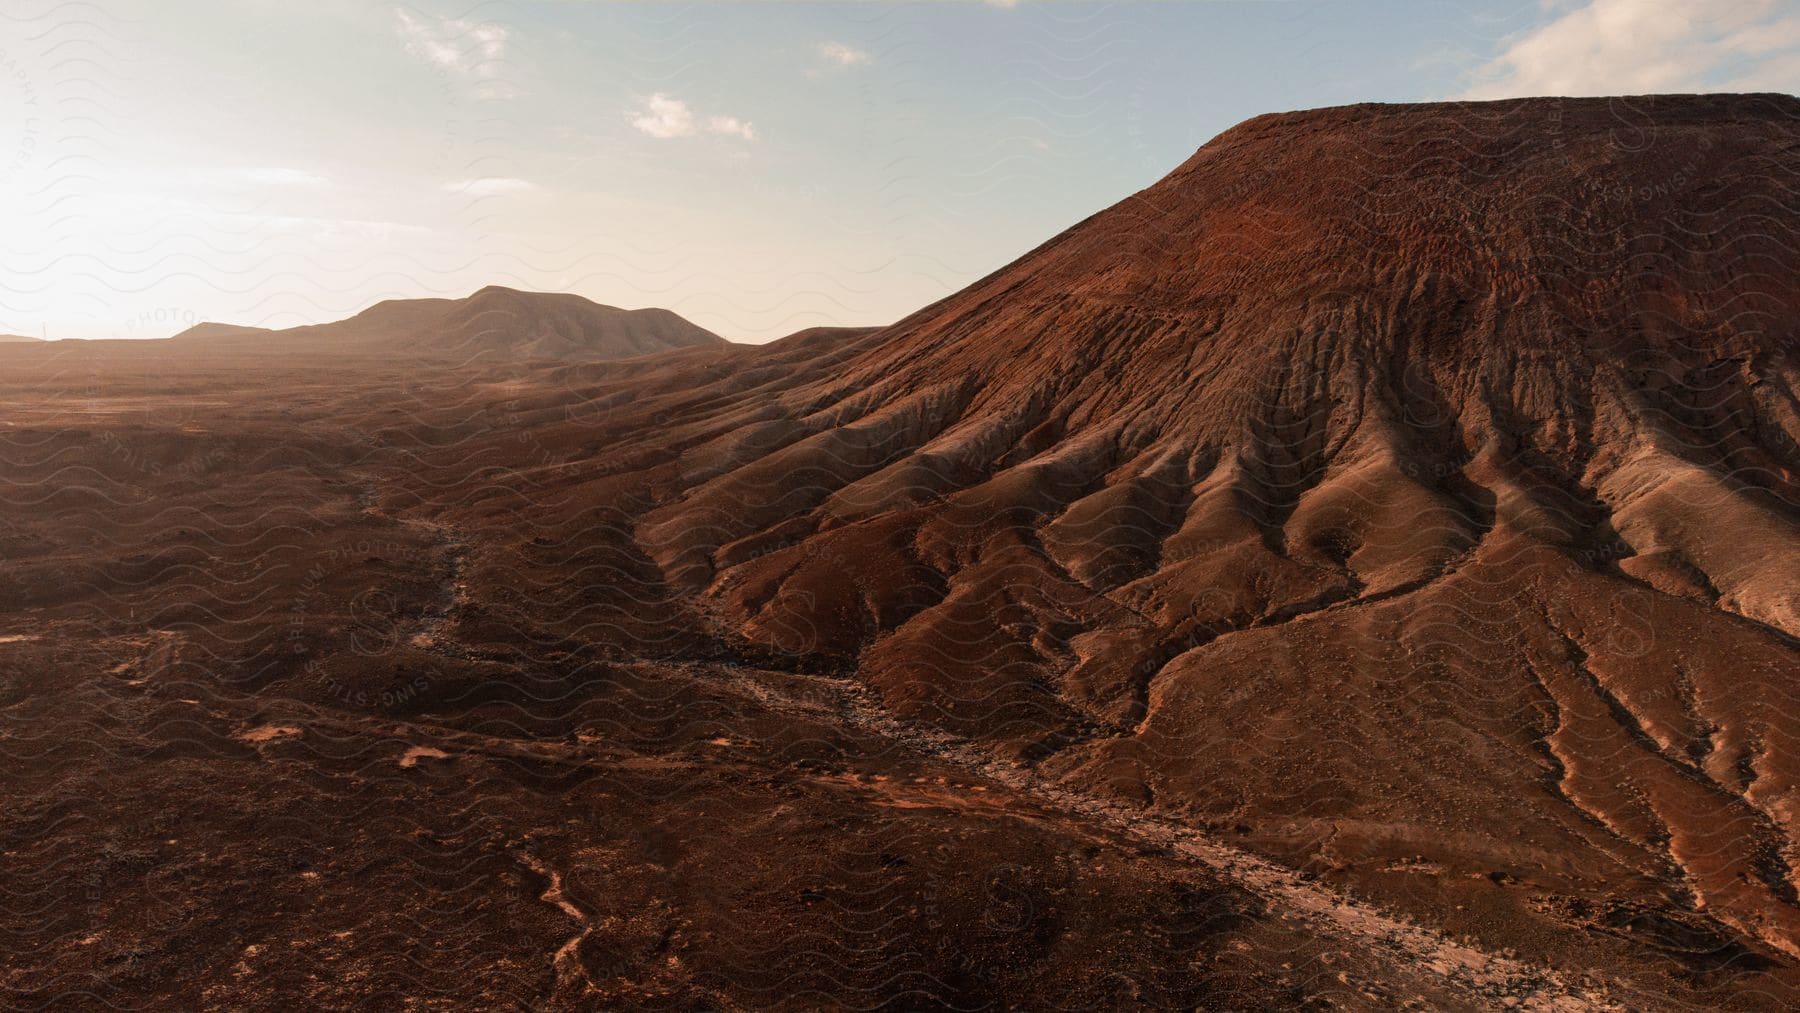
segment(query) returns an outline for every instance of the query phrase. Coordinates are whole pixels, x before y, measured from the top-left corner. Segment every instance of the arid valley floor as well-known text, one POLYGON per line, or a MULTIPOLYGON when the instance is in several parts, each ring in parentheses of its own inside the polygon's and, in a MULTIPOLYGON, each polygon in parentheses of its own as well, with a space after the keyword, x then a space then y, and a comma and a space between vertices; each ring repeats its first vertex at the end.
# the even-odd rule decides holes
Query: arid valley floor
POLYGON ((167 341, 0 344, 0 930, 0 1005, 27 1008, 930 1008, 1767 1009, 1800 1005, 1800 336, 1800 102, 1755 95, 1341 108, 1257 118, 1219 137, 1165 179, 953 296, 887 328, 810 330, 762 347, 720 343, 670 314, 618 320, 564 299, 491 288, 462 301, 385 304, 357 323, 272 333, 219 328, 167 341), (624 342, 613 355, 581 355, 601 329, 624 342))

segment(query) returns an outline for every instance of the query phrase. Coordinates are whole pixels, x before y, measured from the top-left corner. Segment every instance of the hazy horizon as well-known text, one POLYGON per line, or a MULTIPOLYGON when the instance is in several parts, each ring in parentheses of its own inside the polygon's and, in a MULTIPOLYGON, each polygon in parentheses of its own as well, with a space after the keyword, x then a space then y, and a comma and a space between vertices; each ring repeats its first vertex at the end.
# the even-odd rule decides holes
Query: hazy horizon
POLYGON ((105 11, 43 2, 0 20, 0 85, 13 93, 0 117, 0 174, 7 218, 0 333, 80 338, 165 337, 203 320, 277 328, 342 319, 382 299, 465 295, 487 284, 576 294, 623 308, 664 306, 733 341, 766 341, 812 325, 886 324, 965 285, 1089 214, 1157 180, 1218 131, 1257 113, 1358 102, 1687 91, 1792 90, 1800 83, 1800 7, 1773 0, 1731 5, 1697 17, 1675 5, 1629 0, 1497 2, 1369 11, 1311 3, 1080 4, 1010 3, 662 7, 648 4, 312 5, 301 14, 264 1, 218 11, 197 3, 111 5, 105 11))

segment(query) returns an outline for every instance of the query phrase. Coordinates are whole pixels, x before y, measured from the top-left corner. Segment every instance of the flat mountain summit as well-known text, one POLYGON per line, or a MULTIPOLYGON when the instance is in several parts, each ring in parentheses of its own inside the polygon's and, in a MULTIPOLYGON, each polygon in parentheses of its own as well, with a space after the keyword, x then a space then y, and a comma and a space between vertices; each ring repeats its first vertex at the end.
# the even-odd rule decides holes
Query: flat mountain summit
POLYGON ((278 349, 360 351, 391 351, 465 359, 521 360, 526 359, 595 360, 626 358, 668 350, 723 344, 724 339, 663 308, 628 310, 600 304, 574 294, 531 292, 490 285, 463 299, 428 298, 383 301, 343 321, 277 330, 204 322, 173 336, 178 341, 246 341, 278 349))

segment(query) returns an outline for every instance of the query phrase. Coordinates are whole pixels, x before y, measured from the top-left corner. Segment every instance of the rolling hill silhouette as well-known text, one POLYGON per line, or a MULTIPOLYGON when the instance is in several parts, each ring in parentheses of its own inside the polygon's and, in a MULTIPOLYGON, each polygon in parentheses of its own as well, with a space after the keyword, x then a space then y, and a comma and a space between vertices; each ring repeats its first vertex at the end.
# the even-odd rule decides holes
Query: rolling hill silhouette
POLYGON ((463 299, 427 298, 383 301, 343 321, 277 330, 204 322, 173 336, 178 341, 237 341, 281 351, 373 351, 474 359, 611 359, 724 343, 724 339, 663 308, 625 310, 600 304, 573 294, 528 292, 490 285, 463 299))

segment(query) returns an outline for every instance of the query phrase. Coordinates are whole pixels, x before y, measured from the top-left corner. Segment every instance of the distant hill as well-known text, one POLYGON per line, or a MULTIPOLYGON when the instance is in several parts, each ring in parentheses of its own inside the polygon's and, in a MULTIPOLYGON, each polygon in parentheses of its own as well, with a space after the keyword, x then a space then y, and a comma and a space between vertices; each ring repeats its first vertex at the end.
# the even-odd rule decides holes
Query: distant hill
POLYGON ((174 339, 211 338, 275 333, 272 329, 210 322, 201 322, 173 336, 174 339))
POLYGON ((674 349, 727 344, 724 339, 664 308, 629 310, 603 305, 574 294, 527 292, 491 285, 463 299, 433 298, 383 301, 343 321, 276 330, 206 322, 176 334, 172 340, 253 341, 284 349, 362 352, 390 349, 416 355, 440 355, 447 358, 589 360, 626 358, 674 349))
POLYGON ((21 343, 26 342, 37 343, 42 342, 40 338, 22 335, 10 334, 0 334, 0 343, 21 343))

